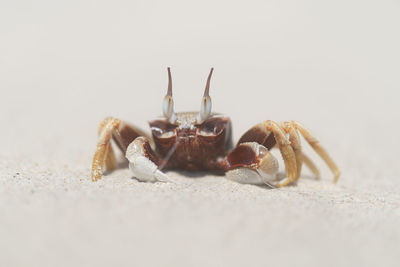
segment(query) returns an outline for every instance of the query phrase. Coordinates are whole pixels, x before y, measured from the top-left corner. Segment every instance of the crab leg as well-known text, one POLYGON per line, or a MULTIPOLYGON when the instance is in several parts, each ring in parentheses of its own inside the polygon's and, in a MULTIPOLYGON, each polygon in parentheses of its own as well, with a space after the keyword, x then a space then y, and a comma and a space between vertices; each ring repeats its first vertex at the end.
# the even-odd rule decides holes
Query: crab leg
POLYGON ((296 157, 290 142, 285 135, 284 131, 280 128, 278 124, 270 120, 266 120, 264 124, 267 130, 273 133, 276 141, 279 148, 285 164, 286 172, 287 177, 281 180, 277 185, 279 187, 285 186, 293 182, 297 179, 297 174, 296 157))
POLYGON ((297 180, 300 176, 301 172, 303 163, 310 169, 317 179, 319 179, 320 175, 320 173, 318 169, 309 157, 305 155, 302 151, 301 145, 300 142, 300 137, 297 130, 294 126, 292 122, 283 122, 282 124, 282 128, 289 136, 289 140, 294 151, 296 156, 297 174, 297 180))
POLYGON ((124 153, 131 142, 139 136, 145 135, 145 133, 138 129, 118 119, 109 117, 105 119, 101 122, 99 126, 98 135, 99 135, 95 153, 93 158, 91 174, 92 181, 96 181, 102 178, 103 170, 103 166, 105 165, 107 170, 111 170, 115 169, 116 163, 115 155, 113 149, 111 145, 111 138, 115 141, 120 150, 124 153))
POLYGON ((325 162, 334 174, 334 180, 335 184, 338 180, 340 175, 341 174, 339 169, 336 164, 319 142, 306 128, 299 123, 295 121, 291 121, 295 128, 298 129, 301 134, 306 140, 314 150, 325 162))
POLYGON ((303 155, 301 149, 300 137, 297 131, 290 122, 282 122, 281 126, 285 133, 289 134, 289 139, 290 143, 295 155, 296 161, 296 165, 297 171, 296 180, 298 180, 300 176, 303 162, 303 155))
POLYGON ((117 165, 117 162, 114 150, 111 145, 111 141, 107 147, 106 151, 105 164, 105 169, 109 171, 115 170, 117 165))

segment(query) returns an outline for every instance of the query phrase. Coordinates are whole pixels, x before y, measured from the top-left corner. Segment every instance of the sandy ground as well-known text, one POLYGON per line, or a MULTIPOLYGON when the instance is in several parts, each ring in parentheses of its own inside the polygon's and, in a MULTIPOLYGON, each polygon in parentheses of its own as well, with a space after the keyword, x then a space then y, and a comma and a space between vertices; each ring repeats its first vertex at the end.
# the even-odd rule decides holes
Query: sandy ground
POLYGON ((249 264, 263 266, 267 264, 290 266, 296 265, 313 266, 361 265, 366 266, 396 266, 398 262, 400 203, 398 183, 394 179, 385 181, 386 185, 375 188, 375 181, 363 182, 363 175, 345 175, 343 179, 353 179, 335 186, 326 181, 320 182, 305 178, 296 186, 278 190, 234 183, 221 178, 209 176, 194 178, 186 178, 174 173, 169 174, 181 181, 180 185, 158 183, 154 184, 140 183, 130 178, 129 170, 120 170, 93 185, 88 179, 88 168, 83 164, 79 167, 66 164, 38 164, 25 160, 2 161, 1 200, 1 260, 3 266, 39 265, 44 266, 64 265, 107 266, 114 264, 129 266, 153 265, 174 266, 241 266, 249 264), (369 182, 371 187, 359 189, 356 180, 364 186, 369 182))
POLYGON ((399 90, 400 41, 398 31, 400 6, 396 2, 340 1, 331 4, 309 1, 232 3, 203 1, 196 4, 152 2, 146 1, 109 3, 74 0, 65 5, 42 0, 33 6, 27 1, 0 3, 0 91, 0 266, 267 266, 398 266, 400 259, 400 167, 398 154, 400 129, 399 90), (337 185, 332 184, 331 173, 303 141, 305 151, 321 166, 322 178, 317 182, 306 169, 298 185, 280 189, 239 184, 204 173, 168 172, 180 184, 162 183, 149 184, 136 181, 127 168, 121 168, 93 184, 89 178, 91 159, 95 145, 98 121, 110 115, 128 120, 147 130, 145 122, 161 114, 161 99, 166 91, 166 68, 169 64, 173 67, 175 110, 196 110, 199 106, 206 76, 211 65, 215 67, 211 90, 214 109, 232 116, 235 140, 247 129, 265 119, 281 120, 296 119, 308 126, 330 152, 342 170, 342 177, 337 185))

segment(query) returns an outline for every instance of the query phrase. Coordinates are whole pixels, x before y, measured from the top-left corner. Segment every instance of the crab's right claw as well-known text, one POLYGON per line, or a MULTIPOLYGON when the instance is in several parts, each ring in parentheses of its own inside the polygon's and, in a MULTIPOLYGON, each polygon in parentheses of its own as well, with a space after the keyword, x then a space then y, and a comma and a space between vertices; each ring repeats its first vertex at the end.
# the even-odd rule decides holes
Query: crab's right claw
POLYGON ((129 162, 129 167, 132 172, 137 179, 144 182, 158 182, 156 181, 166 182, 170 180, 168 176, 164 173, 158 169, 157 165, 155 164, 145 156, 141 156, 137 154, 134 155, 128 158, 129 162))
POLYGON ((165 182, 171 182, 172 180, 166 174, 159 170, 157 165, 150 158, 153 153, 147 139, 143 137, 137 137, 128 147, 126 153, 126 157, 129 162, 129 167, 132 172, 136 178, 140 181, 147 182, 158 182, 156 181, 165 182))

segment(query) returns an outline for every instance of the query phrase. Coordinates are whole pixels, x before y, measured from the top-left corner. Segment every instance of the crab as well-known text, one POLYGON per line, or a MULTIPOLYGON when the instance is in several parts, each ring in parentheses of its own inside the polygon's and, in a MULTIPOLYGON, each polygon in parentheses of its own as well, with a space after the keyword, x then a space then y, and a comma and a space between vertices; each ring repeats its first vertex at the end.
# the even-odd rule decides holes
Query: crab
POLYGON ((209 73, 199 112, 174 112, 174 103, 172 93, 172 81, 170 68, 168 68, 168 88, 162 104, 163 117, 150 121, 151 136, 144 131, 119 119, 110 117, 101 121, 98 132, 98 140, 93 159, 91 174, 92 181, 97 181, 102 178, 104 167, 108 172, 116 168, 116 158, 111 140, 124 153, 135 178, 140 181, 147 182, 164 182, 173 181, 163 170, 177 169, 192 171, 208 171, 223 172, 228 179, 245 184, 265 184, 272 187, 281 187, 296 183, 300 176, 303 163, 319 178, 319 170, 309 157, 302 150, 300 142, 300 134, 325 162, 334 174, 334 183, 338 181, 340 170, 327 152, 310 132, 297 121, 289 121, 278 123, 271 120, 267 120, 254 126, 242 135, 236 146, 233 146, 231 124, 230 118, 222 114, 211 112, 212 103, 209 93, 213 67, 209 73), (279 165, 277 160, 270 151, 275 147, 279 149, 285 165, 285 173, 283 177, 278 175, 279 165))

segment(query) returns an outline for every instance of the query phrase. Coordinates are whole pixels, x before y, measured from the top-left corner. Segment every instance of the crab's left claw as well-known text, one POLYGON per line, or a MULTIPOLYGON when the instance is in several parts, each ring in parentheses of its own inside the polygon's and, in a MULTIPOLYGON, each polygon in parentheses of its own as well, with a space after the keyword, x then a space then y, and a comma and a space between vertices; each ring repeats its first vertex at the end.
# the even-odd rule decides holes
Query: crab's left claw
POLYGON ((154 153, 151 148, 149 142, 146 138, 142 137, 137 137, 128 147, 126 153, 126 157, 129 161, 129 167, 132 172, 136 178, 140 181, 147 182, 158 182, 156 181, 165 182, 174 182, 167 175, 158 169, 157 161, 157 157, 155 157, 154 153))
POLYGON ((279 167, 278 162, 274 156, 270 153, 266 147, 255 142, 246 142, 238 145, 226 158, 226 162, 229 168, 226 174, 228 179, 241 183, 248 184, 266 184, 272 187, 277 186, 277 174, 279 167))

